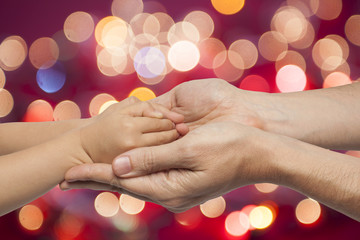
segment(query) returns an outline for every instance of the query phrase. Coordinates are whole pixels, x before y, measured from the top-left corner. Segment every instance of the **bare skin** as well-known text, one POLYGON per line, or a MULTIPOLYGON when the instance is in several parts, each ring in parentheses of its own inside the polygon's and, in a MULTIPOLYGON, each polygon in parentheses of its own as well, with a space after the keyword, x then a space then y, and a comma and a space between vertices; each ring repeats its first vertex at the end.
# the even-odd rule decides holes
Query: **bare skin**
POLYGON ((16 152, 0 156, 0 168, 2 180, 0 184, 1 197, 0 202, 0 215, 5 214, 35 199, 48 191, 64 179, 65 172, 75 166, 87 163, 111 163, 114 157, 124 152, 134 148, 168 143, 175 140, 179 137, 174 122, 180 123, 184 117, 159 105, 139 102, 134 99, 118 103, 113 105, 102 114, 89 120, 85 126, 74 129, 47 141, 51 134, 43 137, 43 143, 26 148, 16 152))
MULTIPOLYGON (((359 204, 360 194, 360 161, 356 158, 329 151, 324 148, 343 149, 360 149, 360 104, 356 97, 360 90, 360 83, 335 88, 284 94, 269 94, 249 92, 240 90, 223 81, 215 79, 209 79, 183 83, 154 101, 185 116, 185 123, 191 130, 187 135, 174 142, 159 146, 134 149, 121 155, 130 161, 131 169, 124 170, 115 160, 112 165, 106 164, 87 164, 70 169, 64 178, 68 181, 61 184, 62 189, 85 188, 115 190, 129 194, 145 200, 152 201, 162 205, 173 211, 183 211, 193 206, 242 186, 259 182, 268 182, 287 186, 313 198, 355 219, 360 220, 360 208, 359 204)), ((177 129, 181 132, 182 126, 178 124, 177 129)))

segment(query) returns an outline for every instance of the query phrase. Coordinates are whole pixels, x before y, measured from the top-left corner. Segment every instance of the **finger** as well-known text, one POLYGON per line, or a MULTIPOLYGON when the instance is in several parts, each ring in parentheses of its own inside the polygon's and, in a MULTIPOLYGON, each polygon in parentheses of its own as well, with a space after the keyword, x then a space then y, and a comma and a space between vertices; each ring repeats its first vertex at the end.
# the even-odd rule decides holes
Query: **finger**
POLYGON ((149 100, 149 102, 159 104, 163 106, 169 110, 171 110, 173 106, 173 98, 175 97, 174 92, 175 92, 173 88, 172 90, 164 94, 153 99, 149 100))
POLYGON ((189 127, 184 123, 179 123, 181 124, 176 124, 176 129, 179 134, 183 136, 187 134, 189 131, 189 127))
POLYGON ((175 129, 175 124, 171 121, 167 119, 160 119, 145 117, 137 117, 139 118, 134 118, 135 124, 138 126, 142 133, 146 133, 157 132, 166 131, 170 130, 175 129))
MULTIPOLYGON (((182 123, 184 120, 184 116, 180 114, 169 110, 169 109, 162 105, 154 103, 148 102, 148 103, 152 105, 156 112, 158 112, 162 113, 163 117, 168 119, 174 122, 175 123, 182 123)), ((148 117, 152 117, 151 114, 153 113, 145 111, 144 112, 144 116, 146 116, 151 115, 148 117)))
POLYGON ((84 181, 92 181, 94 180, 101 183, 110 184, 116 176, 114 174, 112 170, 112 166, 109 164, 100 163, 96 163, 94 164, 84 164, 73 167, 65 173, 65 181, 69 182, 84 181))
POLYGON ((158 146, 148 147, 139 148, 131 150, 115 158, 112 165, 115 175, 121 177, 128 177, 141 176, 152 173, 170 169, 179 168, 189 168, 188 163, 182 157, 182 150, 181 144, 183 144, 182 138, 181 140, 176 141, 166 144, 158 146))
POLYGON ((142 102, 137 98, 138 97, 132 96, 130 97, 129 97, 123 100, 118 103, 120 107, 123 107, 121 108, 125 107, 130 106, 134 104, 142 102))
POLYGON ((156 203, 155 201, 149 198, 128 191, 117 187, 116 186, 112 186, 107 184, 90 181, 84 182, 65 182, 65 181, 60 184, 60 189, 64 191, 70 190, 73 189, 88 189, 98 191, 105 191, 116 192, 121 194, 125 194, 144 201, 148 202, 152 202, 156 203))
POLYGON ((143 144, 143 146, 153 146, 165 144, 172 142, 179 138, 180 135, 179 134, 176 129, 173 129, 173 130, 158 132, 148 133, 144 134, 141 136, 141 140, 143 144))

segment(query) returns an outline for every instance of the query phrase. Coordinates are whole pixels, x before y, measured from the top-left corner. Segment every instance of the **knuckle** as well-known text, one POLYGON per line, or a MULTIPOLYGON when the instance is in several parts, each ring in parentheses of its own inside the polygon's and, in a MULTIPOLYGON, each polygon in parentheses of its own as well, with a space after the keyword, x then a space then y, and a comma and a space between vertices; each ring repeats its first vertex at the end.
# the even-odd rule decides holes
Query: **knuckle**
POLYGON ((145 172, 154 172, 156 167, 155 164, 154 153, 151 148, 147 150, 149 151, 144 151, 143 154, 144 154, 142 164, 142 166, 145 172))
POLYGON ((134 104, 140 102, 140 101, 137 97, 133 96, 132 96, 128 98, 128 100, 130 104, 134 104))
POLYGON ((137 143, 137 142, 134 138, 130 137, 128 138, 127 138, 120 140, 121 142, 119 144, 120 147, 124 147, 126 149, 132 149, 136 147, 137 143))

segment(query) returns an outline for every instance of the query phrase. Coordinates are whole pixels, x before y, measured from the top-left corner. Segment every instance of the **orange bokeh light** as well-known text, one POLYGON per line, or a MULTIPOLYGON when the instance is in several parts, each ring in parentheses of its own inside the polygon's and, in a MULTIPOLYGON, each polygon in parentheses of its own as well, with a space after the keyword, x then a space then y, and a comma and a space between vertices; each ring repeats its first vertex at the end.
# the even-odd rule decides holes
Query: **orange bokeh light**
POLYGON ((239 12, 244 6, 245 2, 245 0, 211 0, 211 2, 214 8, 220 13, 226 15, 232 15, 239 12))

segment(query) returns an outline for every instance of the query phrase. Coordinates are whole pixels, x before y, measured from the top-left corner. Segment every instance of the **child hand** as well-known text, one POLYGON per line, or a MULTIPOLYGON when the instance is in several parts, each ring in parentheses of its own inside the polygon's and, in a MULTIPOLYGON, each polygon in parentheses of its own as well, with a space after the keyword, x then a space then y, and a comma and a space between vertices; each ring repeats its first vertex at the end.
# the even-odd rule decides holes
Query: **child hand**
POLYGON ((139 102, 126 107, 121 102, 111 106, 101 114, 93 118, 91 123, 85 127, 81 129, 81 141, 84 149, 93 162, 111 163, 115 157, 122 153, 135 148, 147 146, 151 146, 169 143, 177 139, 180 136, 175 127, 175 123, 180 123, 184 120, 182 115, 172 112, 160 105, 146 102, 139 102))

